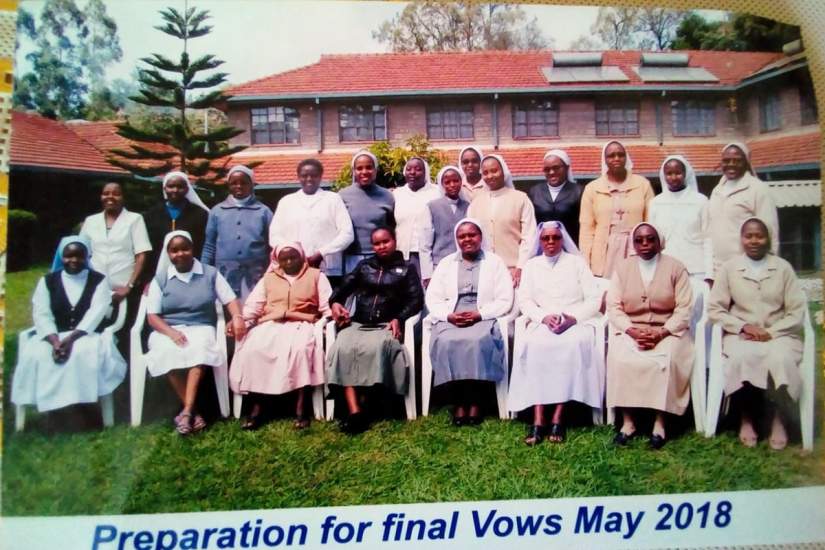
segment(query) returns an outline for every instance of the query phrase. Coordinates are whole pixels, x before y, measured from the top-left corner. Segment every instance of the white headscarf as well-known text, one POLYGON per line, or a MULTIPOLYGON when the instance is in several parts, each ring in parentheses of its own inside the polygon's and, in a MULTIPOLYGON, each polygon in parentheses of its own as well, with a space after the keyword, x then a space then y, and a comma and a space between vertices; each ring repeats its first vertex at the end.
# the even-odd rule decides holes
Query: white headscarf
POLYGON ((664 236, 655 225, 647 221, 643 221, 635 225, 632 229, 630 235, 632 241, 635 233, 638 228, 644 225, 651 227, 656 233, 658 237, 660 245, 660 252, 665 249, 665 238, 664 236))
POLYGON ((235 165, 229 169, 226 178, 227 182, 234 173, 240 173, 245 174, 249 178, 254 186, 255 182, 254 171, 246 166, 242 165, 235 165))
POLYGON ((750 150, 747 145, 741 142, 736 141, 727 144, 721 149, 721 154, 724 154, 725 150, 731 147, 735 147, 739 149, 744 155, 747 163, 747 172, 754 176, 756 175, 751 162, 751 155, 750 150))
POLYGON ((460 168, 456 166, 452 165, 447 165, 442 167, 437 174, 436 181, 437 186, 442 191, 442 195, 446 195, 443 188, 442 181, 445 174, 449 171, 454 171, 458 174, 461 179, 462 175, 462 172, 460 168))
MULTIPOLYGON (((497 154, 487 154, 482 159, 482 165, 485 160, 492 158, 497 160, 501 167, 504 177, 504 187, 514 188, 514 184, 512 175, 506 162, 502 156, 497 154)), ((487 187, 489 188, 489 184, 487 187)), ((486 186, 486 180, 485 183, 486 186)))
POLYGON ((461 149, 458 156, 458 161, 459 173, 462 177, 462 181, 466 181, 466 175, 461 167, 461 159, 464 153, 469 150, 474 151, 478 155, 479 159, 479 171, 480 169, 480 164, 484 156, 480 148, 470 145, 472 146, 467 146, 461 149))
POLYGON ((371 183, 373 183, 376 181, 378 174, 378 168, 379 166, 377 158, 373 153, 363 148, 354 154, 351 160, 351 180, 353 185, 356 185, 355 166, 356 159, 362 156, 366 156, 372 159, 374 165, 375 171, 375 175, 371 183))
POLYGON ((92 248, 90 239, 84 235, 74 235, 61 238, 55 252, 50 272, 55 272, 63 270, 62 256, 66 247, 71 244, 79 244, 83 245, 86 251, 86 266, 84 270, 89 270, 89 262, 92 255, 92 248))
POLYGON ((172 239, 179 236, 187 239, 192 245, 193 241, 191 235, 188 231, 182 230, 177 230, 169 232, 165 235, 164 240, 159 258, 157 267, 155 272, 155 276, 165 277, 168 269, 172 264, 169 258, 167 247, 172 239))
POLYGON ((685 173, 684 179, 685 187, 684 192, 691 194, 699 194, 697 179, 693 167, 685 157, 681 155, 671 155, 666 157, 660 167, 659 172, 662 194, 665 197, 672 198, 674 194, 669 188, 667 184, 664 170, 666 164, 672 160, 676 160, 683 165, 685 173))
POLYGON ((601 174, 604 175, 608 172, 608 168, 605 157, 606 150, 609 145, 615 143, 621 146, 624 150, 626 155, 625 168, 628 173, 632 172, 633 164, 630 154, 625 146, 620 142, 616 140, 611 140, 604 144, 601 154, 601 174))
POLYGON ((476 226, 481 234, 482 238, 481 247, 482 251, 490 251, 490 245, 485 235, 481 222, 474 218, 466 217, 458 221, 454 227, 453 233, 458 257, 460 258, 461 254, 457 238, 457 232, 460 226, 466 223, 470 223, 476 226))
POLYGON ((189 179, 189 176, 183 172, 179 171, 173 171, 166 174, 163 179, 163 193, 164 199, 167 199, 167 195, 165 188, 166 183, 172 179, 177 178, 181 178, 186 181, 188 188, 185 198, 190 202, 202 208, 208 213, 209 209, 202 201, 195 191, 189 179))
POLYGON ((406 174, 406 169, 409 163, 414 160, 418 160, 422 162, 424 166, 424 175, 425 179, 424 186, 432 183, 430 171, 430 167, 427 161, 421 157, 417 156, 413 156, 408 159, 405 164, 403 170, 403 174, 406 174))
POLYGON ((579 249, 567 231, 563 223, 559 221, 552 220, 539 223, 537 227, 536 240, 537 246, 534 256, 538 256, 544 253, 540 239, 543 229, 549 227, 554 227, 560 231, 562 235, 562 249, 566 252, 573 255, 582 256, 579 249))
POLYGON ((554 156, 558 158, 566 165, 567 169, 567 181, 571 183, 576 183, 569 155, 563 150, 559 149, 553 149, 544 154, 543 161, 549 157, 554 156))

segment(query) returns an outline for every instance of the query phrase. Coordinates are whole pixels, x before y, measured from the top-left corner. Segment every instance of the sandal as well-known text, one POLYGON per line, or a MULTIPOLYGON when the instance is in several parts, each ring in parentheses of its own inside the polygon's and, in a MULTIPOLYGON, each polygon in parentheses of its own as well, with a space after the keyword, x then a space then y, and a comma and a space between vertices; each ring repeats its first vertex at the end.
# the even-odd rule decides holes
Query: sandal
POLYGON ((197 414, 193 416, 192 425, 192 431, 196 433, 201 431, 207 427, 207 424, 204 418, 201 415, 197 414))
POLYGON ((554 443, 562 443, 565 441, 566 433, 566 428, 563 424, 557 423, 553 423, 550 427, 548 434, 548 440, 554 443))
POLYGON ((293 424, 293 428, 296 430, 303 430, 309 428, 311 421, 309 418, 301 416, 297 416, 293 424))
POLYGON ((192 415, 188 413, 182 413, 174 417, 175 429, 178 434, 182 436, 186 436, 192 433, 192 426, 191 422, 192 418, 192 415))
POLYGON ((529 425, 527 435, 524 439, 524 443, 529 446, 534 446, 538 445, 543 441, 544 437, 544 426, 538 425, 529 425))
POLYGON ((257 430, 260 426, 260 415, 248 415, 241 418, 240 423, 240 429, 247 431, 253 431, 257 430))
POLYGON ((650 447, 654 450, 659 450, 664 446, 667 441, 665 437, 654 433, 649 437, 649 443, 650 447))

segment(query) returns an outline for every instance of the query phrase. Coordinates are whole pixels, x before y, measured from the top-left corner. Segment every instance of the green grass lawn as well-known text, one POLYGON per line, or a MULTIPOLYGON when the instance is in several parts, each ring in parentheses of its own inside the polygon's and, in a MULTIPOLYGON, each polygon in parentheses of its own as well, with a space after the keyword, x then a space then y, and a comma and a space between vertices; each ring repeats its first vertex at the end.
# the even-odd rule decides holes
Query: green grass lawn
MULTIPOLYGON (((690 432, 669 442, 663 450, 651 453, 643 439, 633 441, 625 450, 612 448, 610 427, 570 429, 567 443, 528 448, 522 444, 523 426, 519 423, 489 419, 479 428, 452 429, 446 411, 413 422, 382 421, 361 437, 342 436, 333 424, 316 422, 304 433, 293 432, 289 419, 272 422, 257 432, 242 432, 234 421, 219 422, 202 434, 184 440, 173 433, 170 422, 157 421, 134 429, 121 424, 105 431, 46 435, 35 427, 19 435, 11 432, 13 416, 6 414, 2 470, 3 515, 45 515, 168 512, 339 505, 565 497, 737 490, 790 487, 825 483, 821 440, 812 454, 802 453, 798 445, 776 454, 763 443, 757 449, 743 449, 732 432, 709 440, 690 432)), ((8 274, 8 331, 6 341, 6 365, 14 365, 16 331, 27 325, 28 300, 40 271, 8 274)), ((10 368, 6 370, 6 388, 10 388, 10 368)))

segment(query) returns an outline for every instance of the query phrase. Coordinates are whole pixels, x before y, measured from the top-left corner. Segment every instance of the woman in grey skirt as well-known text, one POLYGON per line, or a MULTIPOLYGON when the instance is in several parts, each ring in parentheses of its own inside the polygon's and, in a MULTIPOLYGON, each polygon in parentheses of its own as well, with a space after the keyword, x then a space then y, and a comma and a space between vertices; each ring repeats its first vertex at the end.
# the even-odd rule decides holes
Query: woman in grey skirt
POLYGON ((513 301, 513 285, 506 265, 503 260, 486 248, 480 222, 466 217, 457 223, 454 232, 458 251, 441 260, 434 272, 426 293, 426 303, 433 321, 430 354, 433 367, 435 386, 450 383, 454 405, 453 424, 459 426, 467 424, 476 425, 481 422, 479 403, 480 394, 492 383, 498 382, 507 374, 503 340, 496 324, 496 318, 510 311, 513 301))
POLYGON ((342 431, 353 434, 363 432, 369 426, 363 410, 366 389, 376 385, 383 385, 391 392, 401 395, 406 394, 408 383, 414 383, 408 376, 408 357, 401 343, 401 330, 406 319, 421 311, 423 303, 423 294, 418 273, 414 265, 404 259, 396 247, 395 233, 391 228, 381 227, 372 230, 371 239, 374 256, 361 260, 354 269, 344 277, 341 285, 330 298, 332 314, 340 331, 329 353, 326 366, 326 380, 334 392, 342 389, 350 415, 341 422, 342 431), (344 305, 351 296, 355 299, 353 314, 344 305))

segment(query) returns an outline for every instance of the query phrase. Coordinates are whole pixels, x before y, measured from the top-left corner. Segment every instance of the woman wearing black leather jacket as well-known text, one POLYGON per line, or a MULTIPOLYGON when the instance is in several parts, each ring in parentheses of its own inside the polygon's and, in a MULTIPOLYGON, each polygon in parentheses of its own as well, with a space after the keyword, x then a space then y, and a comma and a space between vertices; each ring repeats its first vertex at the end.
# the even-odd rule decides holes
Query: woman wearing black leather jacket
POLYGON ((370 236, 375 256, 362 260, 353 271, 345 276, 340 287, 330 298, 332 314, 340 331, 329 353, 326 366, 326 380, 333 391, 342 389, 349 415, 341 422, 341 430, 352 434, 362 432, 369 426, 363 410, 366 389, 381 384, 394 393, 405 396, 409 382, 408 367, 410 361, 401 343, 401 328, 406 320, 423 308, 423 292, 415 266, 404 260, 402 254, 397 251, 394 232, 388 228, 376 228, 370 236), (344 305, 351 296, 355 299, 353 313, 344 305))

